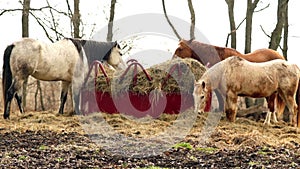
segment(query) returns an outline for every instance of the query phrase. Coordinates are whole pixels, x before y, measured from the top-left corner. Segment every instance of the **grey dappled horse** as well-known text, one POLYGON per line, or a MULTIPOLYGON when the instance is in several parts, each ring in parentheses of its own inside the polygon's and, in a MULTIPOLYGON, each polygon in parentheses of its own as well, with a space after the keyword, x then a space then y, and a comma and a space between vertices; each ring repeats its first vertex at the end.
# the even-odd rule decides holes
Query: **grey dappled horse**
POLYGON ((9 118, 11 102, 14 96, 16 99, 21 113, 25 112, 22 106, 22 87, 25 80, 30 76, 40 80, 49 81, 61 81, 62 88, 60 102, 59 113, 63 115, 64 106, 67 98, 68 90, 72 85, 73 101, 73 109, 78 115, 79 111, 79 99, 80 89, 86 75, 91 64, 94 60, 106 61, 110 65, 115 68, 125 68, 125 64, 121 57, 119 46, 117 42, 100 42, 96 41, 67 38, 53 43, 46 43, 30 38, 24 38, 19 41, 13 43, 6 48, 4 53, 3 72, 2 76, 3 80, 4 114, 5 119, 9 118))

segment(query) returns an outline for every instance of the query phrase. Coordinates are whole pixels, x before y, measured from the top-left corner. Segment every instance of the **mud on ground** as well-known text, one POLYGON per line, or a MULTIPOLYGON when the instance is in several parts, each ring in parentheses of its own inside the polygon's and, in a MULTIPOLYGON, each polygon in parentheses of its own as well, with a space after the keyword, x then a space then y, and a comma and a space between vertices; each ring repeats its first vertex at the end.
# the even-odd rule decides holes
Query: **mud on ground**
MULTIPOLYGON (((48 111, 44 112, 29 112, 25 114, 12 113, 10 120, 0 119, 0 167, 3 168, 185 168, 296 168, 300 168, 300 140, 299 129, 289 126, 283 122, 269 126, 263 126, 263 119, 257 122, 244 118, 240 118, 234 123, 227 122, 223 117, 218 121, 212 131, 206 135, 208 133, 203 132, 210 122, 207 120, 210 114, 196 115, 195 121, 192 125, 186 136, 179 140, 169 148, 155 155, 148 156, 144 154, 140 156, 112 153, 110 149, 94 142, 92 132, 88 126, 93 122, 105 123, 114 132, 125 138, 133 138, 137 139, 151 137, 165 131, 176 123, 178 119, 178 115, 163 115, 158 119, 153 119, 149 117, 137 120, 118 114, 111 115, 107 114, 99 114, 86 117, 78 116, 65 116, 57 115, 56 112, 48 111)), ((182 119, 189 117, 188 114, 182 119)), ((106 135, 102 133, 102 138, 106 135)), ((119 150, 116 146, 114 150, 119 150)))

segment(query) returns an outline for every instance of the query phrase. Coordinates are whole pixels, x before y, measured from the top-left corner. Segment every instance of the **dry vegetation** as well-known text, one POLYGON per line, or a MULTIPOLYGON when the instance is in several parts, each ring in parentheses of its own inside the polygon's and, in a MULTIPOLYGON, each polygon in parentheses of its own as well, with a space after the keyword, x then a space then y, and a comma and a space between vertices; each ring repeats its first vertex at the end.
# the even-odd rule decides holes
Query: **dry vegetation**
MULTIPOLYGON (((161 167, 197 167, 201 166, 205 168, 235 167, 250 168, 270 168, 274 167, 289 168, 300 168, 300 151, 299 149, 300 137, 298 128, 290 127, 287 123, 283 122, 269 126, 263 125, 263 118, 256 122, 248 118, 240 117, 234 124, 226 121, 223 114, 215 112, 195 115, 191 108, 179 115, 162 114, 159 118, 144 117, 138 119, 120 114, 114 114, 98 113, 85 116, 66 116, 57 114, 59 99, 59 90, 58 83, 50 84, 47 82, 43 82, 43 87, 45 102, 47 105, 47 111, 29 111, 34 109, 33 104, 34 94, 35 90, 32 84, 29 88, 28 105, 26 114, 20 114, 16 106, 12 111, 10 120, 5 120, 0 117, 0 136, 1 144, 0 148, 2 152, 0 166, 4 168, 14 166, 23 168, 27 168, 41 166, 45 168, 73 167, 86 168, 102 167, 107 168, 132 168, 158 166, 161 167), (94 143, 88 134, 97 134, 100 136, 108 135, 112 132, 117 133, 127 138, 135 138, 139 139, 144 138, 154 137, 164 131, 173 126, 178 121, 186 121, 191 127, 183 138, 179 139, 177 144, 172 146, 161 155, 140 158, 128 157, 111 154, 100 144, 94 143), (107 125, 113 130, 100 133, 93 130, 93 123, 107 125), (214 127, 208 117, 212 117, 216 122, 214 127), (205 129, 210 126, 212 130, 206 131, 205 129), (41 159, 41 156, 50 157, 41 159)), ((142 75, 138 77, 146 78, 142 75)))

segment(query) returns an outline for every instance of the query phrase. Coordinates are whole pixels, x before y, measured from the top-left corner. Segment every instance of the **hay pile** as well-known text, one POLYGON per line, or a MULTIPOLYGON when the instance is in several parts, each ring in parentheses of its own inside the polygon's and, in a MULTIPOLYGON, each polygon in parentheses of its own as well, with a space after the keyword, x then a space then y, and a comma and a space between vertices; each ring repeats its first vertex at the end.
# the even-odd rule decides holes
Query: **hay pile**
POLYGON ((116 94, 130 91, 139 94, 148 94, 154 90, 162 91, 166 93, 178 93, 183 92, 188 93, 192 93, 193 91, 194 80, 198 80, 202 76, 206 69, 202 64, 197 61, 193 59, 173 59, 146 69, 152 80, 148 80, 145 74, 139 66, 137 66, 137 72, 135 75, 134 72, 135 67, 131 66, 127 73, 123 76, 125 70, 119 71, 114 71, 110 69, 105 69, 111 82, 107 85, 105 77, 103 74, 99 74, 96 78, 96 90, 106 92, 110 92, 116 94), (136 82, 134 82, 134 77, 136 78, 136 82))

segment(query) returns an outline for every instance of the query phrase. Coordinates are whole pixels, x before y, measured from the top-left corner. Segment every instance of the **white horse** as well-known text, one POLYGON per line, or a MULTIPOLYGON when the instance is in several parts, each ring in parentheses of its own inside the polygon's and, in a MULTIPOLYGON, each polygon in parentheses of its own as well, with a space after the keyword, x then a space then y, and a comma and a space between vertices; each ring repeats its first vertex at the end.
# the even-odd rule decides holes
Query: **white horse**
POLYGON ((84 40, 67 38, 56 42, 48 44, 40 41, 29 38, 24 38, 19 41, 13 43, 6 48, 4 53, 3 72, 3 83, 4 109, 4 117, 5 119, 9 118, 11 101, 15 96, 21 113, 24 112, 22 105, 22 87, 25 80, 30 76, 40 80, 49 81, 61 81, 62 90, 61 93, 59 113, 63 115, 64 107, 69 89, 72 85, 73 101, 73 110, 79 114, 79 99, 80 89, 90 64, 95 60, 105 61, 115 68, 124 68, 127 67, 121 57, 119 45, 115 42, 100 42, 88 40, 84 40))

